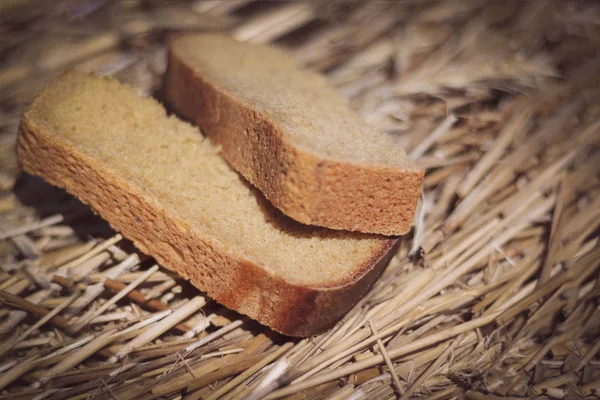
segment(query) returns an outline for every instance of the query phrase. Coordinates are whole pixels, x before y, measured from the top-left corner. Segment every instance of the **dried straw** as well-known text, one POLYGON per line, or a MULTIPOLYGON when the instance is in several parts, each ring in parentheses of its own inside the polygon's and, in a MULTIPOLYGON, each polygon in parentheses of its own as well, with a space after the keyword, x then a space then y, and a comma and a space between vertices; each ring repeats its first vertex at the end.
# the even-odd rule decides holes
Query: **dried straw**
POLYGON ((280 3, 249 0, 160 2, 41 2, 13 0, 0 5, 0 89, 0 336, 0 399, 43 398, 59 399, 174 398, 277 399, 457 398, 480 399, 599 397, 600 391, 600 278, 600 127, 599 88, 600 8, 596 3, 538 0, 522 3, 483 1, 362 2, 351 0, 280 3), (20 112, 51 78, 72 67, 112 75, 147 94, 159 94, 165 65, 165 38, 176 30, 225 30, 238 39, 285 46, 299 62, 326 75, 367 122, 388 133, 427 169, 421 205, 413 234, 403 237, 395 257, 372 290, 332 329, 312 339, 285 339, 205 298, 185 282, 151 263, 71 197, 30 176, 20 176, 13 150, 20 112))

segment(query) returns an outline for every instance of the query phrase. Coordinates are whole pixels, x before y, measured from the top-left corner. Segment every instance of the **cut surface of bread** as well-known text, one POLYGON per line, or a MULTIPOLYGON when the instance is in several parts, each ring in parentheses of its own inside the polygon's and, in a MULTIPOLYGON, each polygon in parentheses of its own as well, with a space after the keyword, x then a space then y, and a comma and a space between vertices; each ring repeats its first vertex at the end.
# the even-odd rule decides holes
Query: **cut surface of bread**
POLYGON ((296 336, 308 336, 324 330, 341 318, 370 287, 390 257, 395 240, 384 237, 330 230, 302 225, 284 216, 225 163, 209 140, 202 137, 198 129, 166 113, 163 107, 153 99, 139 97, 133 88, 110 79, 70 72, 55 80, 36 98, 21 120, 17 151, 22 168, 75 195, 90 206, 141 250, 154 257, 165 267, 178 273, 219 302, 285 334, 296 336))
POLYGON ((266 198, 287 215, 300 222, 331 228, 390 235, 404 234, 410 229, 420 192, 424 171, 406 156, 390 136, 371 127, 362 121, 345 99, 318 74, 299 68, 287 54, 273 47, 241 43, 220 34, 185 34, 173 38, 170 43, 168 68, 165 77, 165 91, 167 99, 179 113, 199 125, 205 134, 222 147, 221 154, 231 166, 262 191, 266 198))

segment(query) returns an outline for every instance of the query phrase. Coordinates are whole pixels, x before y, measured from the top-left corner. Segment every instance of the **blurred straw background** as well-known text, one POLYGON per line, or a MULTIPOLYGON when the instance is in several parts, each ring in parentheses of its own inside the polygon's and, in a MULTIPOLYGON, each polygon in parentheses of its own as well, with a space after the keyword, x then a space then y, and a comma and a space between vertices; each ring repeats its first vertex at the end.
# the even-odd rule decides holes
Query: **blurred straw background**
POLYGON ((591 1, 540 0, 530 1, 438 0, 269 2, 246 0, 210 1, 47 1, 3 0, 0 7, 0 399, 371 399, 412 398, 445 399, 600 398, 600 3, 591 1), (314 338, 292 341, 222 307, 142 255, 77 200, 31 176, 20 176, 14 153, 15 135, 22 110, 48 80, 70 67, 111 75, 161 99, 161 76, 165 67, 165 40, 170 32, 184 30, 227 31, 240 40, 275 43, 288 49, 300 63, 326 74, 367 122, 390 134, 428 169, 414 231, 403 239, 397 254, 372 291, 332 330, 314 338))

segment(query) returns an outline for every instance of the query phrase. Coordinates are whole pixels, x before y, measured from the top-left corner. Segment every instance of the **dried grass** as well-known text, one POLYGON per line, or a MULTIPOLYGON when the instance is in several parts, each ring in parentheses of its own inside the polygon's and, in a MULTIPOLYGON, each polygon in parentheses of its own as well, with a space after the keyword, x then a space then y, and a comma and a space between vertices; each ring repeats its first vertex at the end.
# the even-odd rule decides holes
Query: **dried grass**
POLYGON ((39 1, 11 0, 0 5, 0 247, 0 399, 222 398, 243 399, 490 398, 597 398, 600 394, 600 237, 600 78, 600 6, 593 2, 538 0, 525 3, 471 0, 452 2, 434 0, 391 2, 325 1, 266 3, 249 0, 168 2, 39 1), (224 30, 245 41, 278 43, 310 68, 323 71, 368 122, 389 133, 428 169, 414 235, 404 237, 395 258, 372 290, 338 325, 318 337, 302 340, 286 339, 212 302, 178 278, 158 269, 71 197, 33 177, 20 176, 13 151, 19 115, 34 94, 54 76, 71 67, 114 75, 145 93, 160 95, 161 75, 165 67, 165 38, 172 30, 224 30))

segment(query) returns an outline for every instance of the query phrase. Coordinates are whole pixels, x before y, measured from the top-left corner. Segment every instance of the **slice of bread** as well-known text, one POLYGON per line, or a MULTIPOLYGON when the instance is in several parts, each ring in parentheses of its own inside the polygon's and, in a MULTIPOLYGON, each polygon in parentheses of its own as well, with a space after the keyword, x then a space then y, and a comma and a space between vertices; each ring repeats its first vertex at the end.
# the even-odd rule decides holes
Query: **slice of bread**
POLYGON ((165 91, 168 101, 185 117, 198 124, 206 135, 222 147, 222 155, 230 165, 264 193, 266 198, 287 215, 300 222, 337 229, 392 235, 404 234, 410 229, 419 197, 424 171, 408 158, 389 136, 367 125, 351 109, 347 101, 332 88, 322 76, 299 68, 283 51, 267 46, 241 43, 220 34, 189 34, 172 38, 170 45, 169 63, 165 79, 165 91))
POLYGON ((346 313, 370 287, 390 257, 395 240, 384 237, 328 230, 302 225, 282 215, 218 156, 216 147, 202 137, 198 129, 167 114, 162 106, 152 99, 139 97, 133 88, 110 79, 69 72, 50 84, 34 101, 21 120, 17 151, 22 167, 79 197, 144 252, 153 256, 165 267, 178 273, 219 302, 285 334, 296 336, 308 336, 327 329, 346 313))

